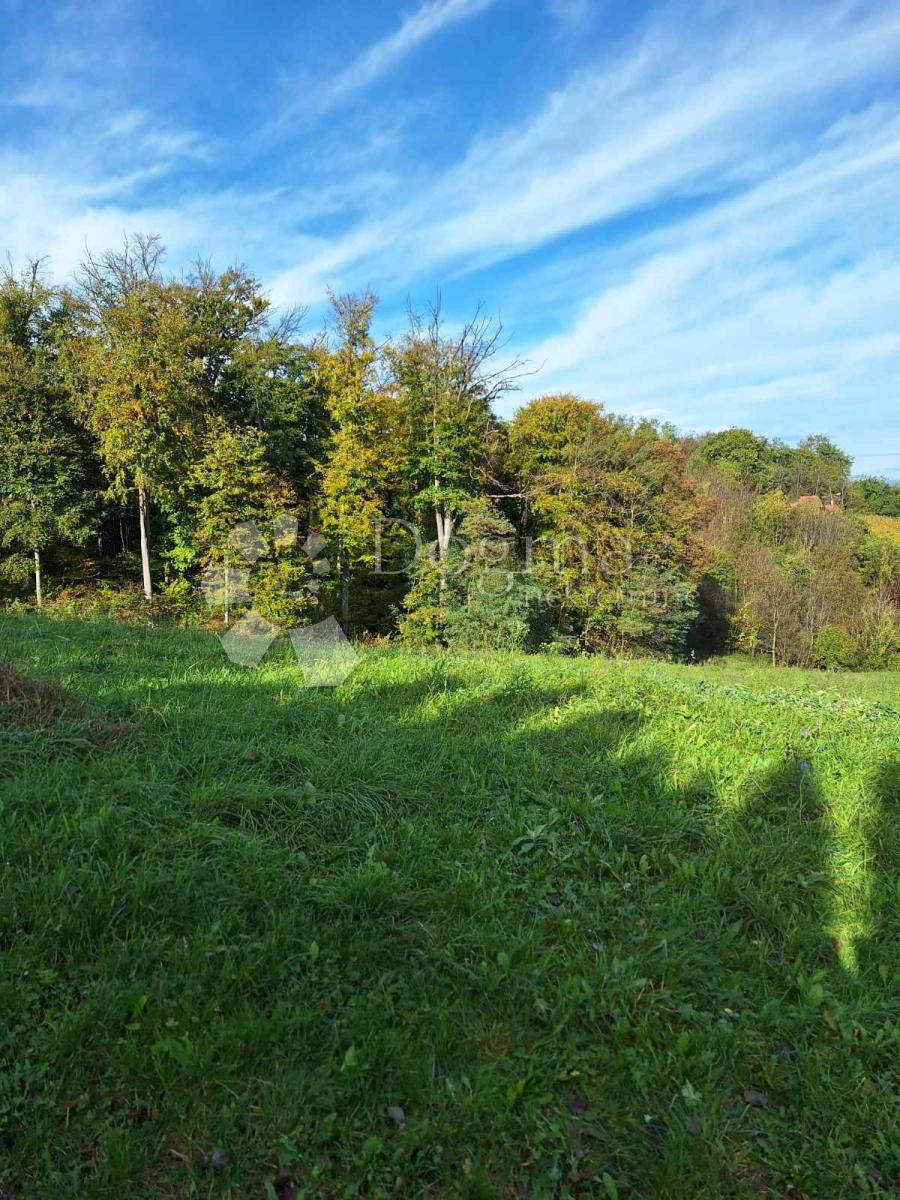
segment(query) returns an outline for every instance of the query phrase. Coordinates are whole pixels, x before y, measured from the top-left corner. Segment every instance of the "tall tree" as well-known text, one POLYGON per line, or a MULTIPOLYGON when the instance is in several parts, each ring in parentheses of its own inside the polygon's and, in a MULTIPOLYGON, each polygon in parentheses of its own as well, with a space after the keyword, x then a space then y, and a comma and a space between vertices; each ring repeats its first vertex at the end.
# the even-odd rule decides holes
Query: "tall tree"
MULTIPOLYGON (((247 598, 243 579, 249 575, 246 547, 235 543, 235 532, 243 523, 253 521, 264 536, 270 534, 276 520, 293 513, 296 501, 290 490, 275 477, 266 460, 264 436, 254 428, 234 429, 220 418, 209 423, 201 453, 189 472, 188 489, 193 519, 192 536, 193 547, 204 567, 217 569, 216 600, 221 603, 227 625, 233 603, 247 598)), ((296 522, 289 532, 291 543, 296 540, 296 522)), ((268 550, 267 546, 256 551, 259 556, 268 550)))
POLYGON ((331 429, 330 446, 321 467, 318 512, 323 532, 336 542, 339 569, 341 623, 346 633, 350 626, 350 585, 352 569, 373 564, 376 531, 387 515, 387 502, 396 476, 397 454, 395 403, 379 374, 379 354, 370 330, 377 299, 371 292, 358 295, 331 296, 337 345, 322 365, 328 380, 328 406, 331 429))
POLYGON ((433 515, 439 560, 446 564, 454 532, 471 499, 490 491, 492 482, 488 467, 490 436, 496 422, 492 405, 515 386, 525 367, 519 358, 499 366, 497 358, 504 346, 503 326, 478 311, 454 333, 446 333, 439 296, 422 315, 411 312, 409 333, 389 351, 401 413, 403 444, 403 473, 413 512, 418 518, 433 515))
POLYGON ((636 424, 606 415, 599 406, 568 394, 537 398, 518 412, 509 426, 509 471, 525 501, 525 531, 531 539, 533 571, 552 598, 559 634, 576 636, 589 648, 640 646, 655 650, 677 650, 682 645, 694 614, 694 579, 702 553, 697 534, 703 504, 688 476, 683 451, 649 423, 636 424))
POLYGON ((700 462, 714 466, 722 476, 732 482, 741 484, 754 490, 764 491, 772 487, 774 476, 774 458, 772 448, 767 440, 744 428, 732 428, 702 436, 696 445, 696 454, 700 462))
POLYGON ((149 521, 151 495, 165 496, 176 490, 190 464, 205 414, 204 362, 193 312, 194 290, 188 285, 163 278, 161 271, 163 249, 156 238, 135 237, 126 241, 123 250, 86 258, 80 277, 84 329, 73 364, 85 420, 96 437, 111 492, 119 496, 137 493, 143 589, 148 600, 152 594, 149 521))
POLYGON ((814 494, 825 500, 842 500, 847 493, 852 459, 824 435, 816 434, 803 439, 795 449, 778 444, 776 474, 781 490, 795 494, 814 494))
POLYGON ((885 478, 866 476, 854 480, 850 486, 850 504, 857 512, 892 517, 900 517, 900 484, 890 482, 885 478))
POLYGON ((43 602, 43 553, 59 541, 78 542, 89 536, 93 516, 88 477, 90 450, 71 413, 59 367, 58 350, 67 319, 66 303, 42 281, 38 262, 32 262, 20 278, 7 269, 0 277, 0 543, 32 554, 35 596, 39 608, 43 602))

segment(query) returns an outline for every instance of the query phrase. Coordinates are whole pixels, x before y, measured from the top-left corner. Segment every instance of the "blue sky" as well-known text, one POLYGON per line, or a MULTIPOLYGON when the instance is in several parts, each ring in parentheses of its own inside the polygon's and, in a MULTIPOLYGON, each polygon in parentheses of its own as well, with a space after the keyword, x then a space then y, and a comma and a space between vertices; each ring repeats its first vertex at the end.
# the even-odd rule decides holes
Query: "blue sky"
POLYGON ((894 1, 625 3, 614 0, 350 0, 238 3, 231 0, 101 0, 61 4, 0 0, 4 52, 0 75, 0 248, 13 256, 48 255, 55 277, 66 278, 84 250, 120 243, 124 231, 159 232, 176 268, 201 255, 220 267, 239 260, 256 273, 278 305, 305 304, 311 330, 323 321, 326 289, 372 288, 381 296, 380 331, 401 332, 407 299, 421 304, 440 286, 448 320, 461 319, 478 302, 503 315, 512 353, 524 354, 538 369, 506 409, 539 392, 570 389, 621 412, 672 421, 685 431, 741 424, 790 440, 824 431, 854 453, 857 471, 900 476, 900 6, 894 1))

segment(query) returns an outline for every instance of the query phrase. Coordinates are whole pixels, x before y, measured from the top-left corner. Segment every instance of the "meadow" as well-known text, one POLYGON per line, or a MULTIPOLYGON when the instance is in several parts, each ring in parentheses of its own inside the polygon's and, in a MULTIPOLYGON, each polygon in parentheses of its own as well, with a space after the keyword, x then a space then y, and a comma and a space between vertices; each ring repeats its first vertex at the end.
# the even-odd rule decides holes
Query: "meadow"
POLYGON ((900 677, 761 668, 732 660, 699 666, 507 654, 459 655, 372 648, 337 690, 306 689, 286 644, 278 644, 256 672, 230 665, 211 633, 98 622, 0 615, 0 989, 0 1196, 23 1197, 479 1197, 885 1197, 900 1185, 900 677))

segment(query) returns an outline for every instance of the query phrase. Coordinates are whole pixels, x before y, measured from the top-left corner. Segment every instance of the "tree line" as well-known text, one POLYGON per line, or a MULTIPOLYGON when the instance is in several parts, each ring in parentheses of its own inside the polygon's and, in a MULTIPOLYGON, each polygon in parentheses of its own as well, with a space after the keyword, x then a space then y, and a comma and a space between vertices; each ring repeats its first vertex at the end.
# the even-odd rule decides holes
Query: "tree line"
POLYGON ((333 296, 327 329, 305 336, 299 312, 274 313, 255 278, 239 267, 218 273, 202 262, 180 277, 168 273, 159 239, 137 236, 117 250, 86 256, 73 282, 53 286, 37 261, 0 279, 0 598, 89 611, 166 613, 183 620, 232 621, 250 607, 284 629, 336 613, 348 633, 396 636, 420 644, 694 656, 739 649, 783 662, 837 666, 889 666, 897 659, 900 551, 892 537, 874 532, 869 515, 890 518, 900 512, 900 488, 878 479, 850 480, 850 459, 825 437, 812 436, 795 448, 737 429, 690 439, 649 420, 629 420, 573 395, 539 396, 502 421, 497 403, 528 375, 528 364, 506 357, 502 325, 479 312, 461 326, 445 323, 439 300, 409 317, 406 332, 379 343, 372 332, 377 300, 372 294, 333 296), (249 555, 239 531, 251 530, 260 543, 249 555))

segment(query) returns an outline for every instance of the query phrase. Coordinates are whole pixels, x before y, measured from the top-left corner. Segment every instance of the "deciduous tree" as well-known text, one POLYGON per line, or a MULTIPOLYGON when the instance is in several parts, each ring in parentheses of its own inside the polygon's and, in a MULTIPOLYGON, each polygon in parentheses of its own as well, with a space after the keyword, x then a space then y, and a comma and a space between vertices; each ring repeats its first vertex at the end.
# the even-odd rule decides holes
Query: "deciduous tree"
POLYGON ((198 328, 194 319, 194 291, 188 286, 161 276, 162 248, 156 238, 127 239, 123 250, 86 259, 80 276, 85 328, 73 360, 73 373, 85 419, 96 438, 111 492, 121 497, 136 492, 138 503, 143 588, 147 599, 152 593, 149 520, 151 495, 164 497, 177 489, 193 461, 206 412, 205 368, 198 328))
POLYGON ((19 278, 8 269, 0 277, 0 544, 29 553, 33 560, 35 599, 39 607, 43 604, 42 555, 54 543, 83 541, 92 529, 93 506, 89 488, 90 448, 74 421, 59 368, 59 344, 67 322, 66 302, 42 281, 38 262, 33 262, 19 278))

